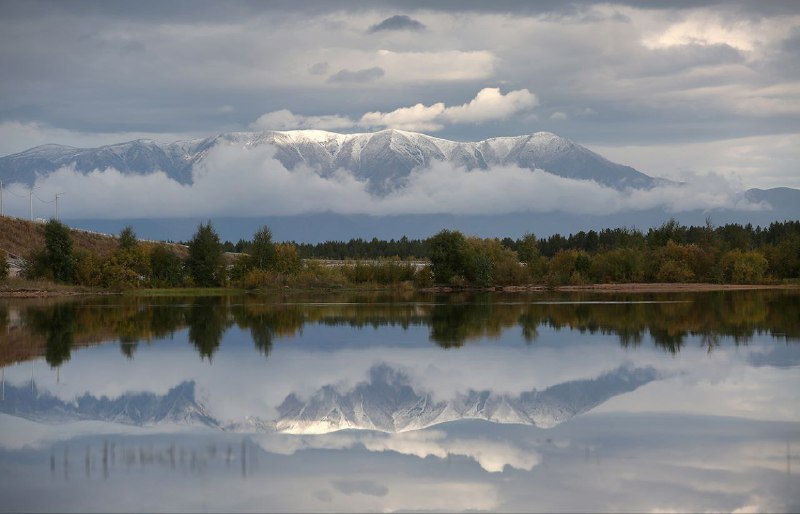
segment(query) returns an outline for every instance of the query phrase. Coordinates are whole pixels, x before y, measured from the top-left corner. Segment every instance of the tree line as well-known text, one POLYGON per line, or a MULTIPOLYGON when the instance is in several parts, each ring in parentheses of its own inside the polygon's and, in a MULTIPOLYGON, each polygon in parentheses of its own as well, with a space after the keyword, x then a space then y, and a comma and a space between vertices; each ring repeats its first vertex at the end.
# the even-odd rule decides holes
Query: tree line
POLYGON ((74 249, 69 227, 52 218, 44 227, 44 247, 33 250, 27 257, 22 272, 26 278, 51 280, 56 282, 83 286, 122 289, 150 287, 158 288, 243 286, 252 283, 265 286, 270 273, 294 273, 302 264, 294 245, 273 242, 269 227, 263 227, 255 233, 249 247, 249 252, 232 259, 226 258, 223 245, 211 223, 200 224, 185 249, 175 245, 144 243, 139 240, 131 227, 123 228, 117 240, 117 248, 108 256, 103 258, 93 253, 74 249))
MULTIPOLYGON (((28 255, 23 273, 27 278, 42 278, 70 284, 117 289, 148 287, 243 287, 249 289, 274 286, 325 287, 352 284, 412 284, 418 287, 441 285, 456 287, 480 287, 537 284, 551 286, 599 283, 665 282, 752 283, 800 279, 800 221, 775 222, 764 228, 734 224, 719 226, 684 226, 672 219, 645 232, 625 227, 538 238, 530 233, 518 239, 468 237, 458 231, 444 230, 425 240, 353 240, 315 244, 274 243, 270 229, 264 226, 249 240, 222 243, 211 223, 201 224, 183 252, 170 245, 139 242, 130 226, 120 233, 116 250, 107 257, 73 249, 69 228, 53 219, 44 226, 45 245, 28 255), (313 258, 352 259, 339 266, 326 266, 313 258), (412 260, 427 260, 430 266, 420 266, 412 260), (234 255, 225 253, 228 247, 241 252, 234 255)), ((8 264, 0 254, 0 274, 7 274, 8 264)))

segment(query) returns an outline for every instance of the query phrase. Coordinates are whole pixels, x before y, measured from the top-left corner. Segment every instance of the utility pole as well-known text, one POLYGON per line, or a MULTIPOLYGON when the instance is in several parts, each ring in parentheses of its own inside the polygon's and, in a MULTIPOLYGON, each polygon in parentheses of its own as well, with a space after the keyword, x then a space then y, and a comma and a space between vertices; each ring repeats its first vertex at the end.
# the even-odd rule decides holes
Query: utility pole
POLYGON ((64 193, 62 192, 55 194, 55 219, 59 219, 58 216, 58 200, 60 196, 64 195, 64 193))
POLYGON ((34 189, 38 189, 37 188, 32 186, 29 190, 29 210, 30 220, 33 221, 32 199, 34 189))
POLYGON ((3 216, 3 184, 1 179, 0 182, 0 217, 3 216))

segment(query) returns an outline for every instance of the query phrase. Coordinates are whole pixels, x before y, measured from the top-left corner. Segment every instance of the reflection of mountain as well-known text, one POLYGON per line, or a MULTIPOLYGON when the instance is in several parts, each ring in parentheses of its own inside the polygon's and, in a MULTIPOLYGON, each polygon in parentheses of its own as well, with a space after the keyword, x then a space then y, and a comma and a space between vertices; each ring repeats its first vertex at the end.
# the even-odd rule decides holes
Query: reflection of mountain
POLYGON ((87 393, 67 403, 47 392, 41 392, 34 386, 15 386, 6 384, 5 401, 0 402, 0 412, 42 422, 53 423, 82 420, 96 420, 141 426, 162 423, 198 424, 218 427, 218 423, 195 398, 195 382, 187 381, 179 384, 163 395, 144 392, 137 393, 129 392, 117 398, 97 397, 87 393))
POLYGON ((642 368, 620 367, 595 379, 570 381, 539 391, 524 392, 517 396, 495 394, 489 391, 468 391, 451 400, 434 401, 431 394, 415 391, 406 375, 385 365, 371 368, 369 381, 357 384, 351 391, 339 392, 332 386, 325 386, 304 401, 291 393, 278 408, 279 417, 276 423, 276 430, 287 433, 320 434, 346 429, 362 429, 396 432, 417 430, 441 423, 463 419, 482 419, 493 422, 526 424, 549 428, 587 411, 617 395, 629 392, 657 378, 657 372, 652 367, 642 368))
POLYGON ((0 405, 0 412, 44 423, 60 423, 83 420, 94 420, 141 426, 161 424, 202 425, 214 428, 239 432, 261 432, 275 430, 286 433, 320 434, 345 429, 364 429, 388 432, 401 432, 423 429, 437 424, 463 419, 481 419, 497 423, 517 423, 549 428, 587 411, 617 395, 632 391, 658 377, 655 369, 623 366, 594 379, 569 381, 538 391, 524 392, 517 396, 472 390, 459 394, 454 399, 435 401, 430 394, 416 391, 405 374, 382 363, 370 369, 370 381, 359 383, 349 392, 340 392, 332 386, 324 386, 305 401, 291 393, 278 408, 279 416, 274 424, 257 417, 258 413, 244 413, 238 421, 222 423, 197 399, 194 381, 182 382, 163 395, 144 392, 130 392, 113 399, 85 394, 70 401, 64 401, 47 392, 41 392, 34 386, 6 384, 5 399, 0 405))

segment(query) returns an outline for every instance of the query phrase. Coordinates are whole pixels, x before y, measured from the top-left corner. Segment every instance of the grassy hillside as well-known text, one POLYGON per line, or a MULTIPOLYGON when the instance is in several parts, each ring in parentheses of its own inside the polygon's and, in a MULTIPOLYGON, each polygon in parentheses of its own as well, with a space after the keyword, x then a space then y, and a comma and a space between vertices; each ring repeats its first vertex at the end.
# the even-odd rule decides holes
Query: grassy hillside
MULTIPOLYGON (((12 256, 25 258, 34 249, 44 248, 44 224, 7 216, 0 216, 0 248, 12 256)), ((86 251, 104 258, 110 255, 117 247, 117 237, 75 229, 71 229, 71 235, 74 249, 86 251)), ((177 247, 178 253, 185 254, 185 248, 179 245, 170 245, 177 247)))

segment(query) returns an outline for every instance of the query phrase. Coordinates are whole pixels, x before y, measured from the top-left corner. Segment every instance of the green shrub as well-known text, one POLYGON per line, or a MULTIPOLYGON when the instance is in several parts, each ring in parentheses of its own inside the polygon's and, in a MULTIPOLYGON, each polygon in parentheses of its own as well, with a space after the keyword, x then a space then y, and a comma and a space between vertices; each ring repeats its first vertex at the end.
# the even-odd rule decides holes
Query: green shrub
POLYGON ((10 269, 10 265, 8 261, 6 253, 4 250, 0 249, 0 280, 6 279, 9 275, 10 269))
POLYGON ((758 283, 764 280, 766 272, 768 266, 768 262, 764 255, 757 251, 744 251, 736 249, 730 251, 723 255, 721 262, 721 266, 724 278, 728 281, 733 283, 748 284, 758 283))

